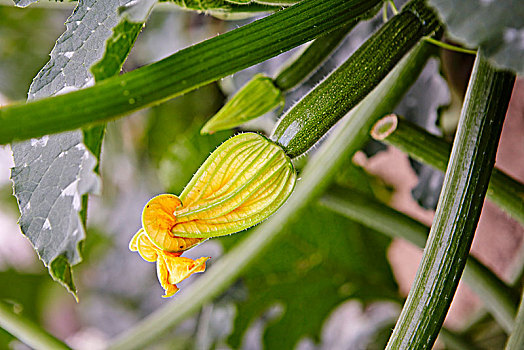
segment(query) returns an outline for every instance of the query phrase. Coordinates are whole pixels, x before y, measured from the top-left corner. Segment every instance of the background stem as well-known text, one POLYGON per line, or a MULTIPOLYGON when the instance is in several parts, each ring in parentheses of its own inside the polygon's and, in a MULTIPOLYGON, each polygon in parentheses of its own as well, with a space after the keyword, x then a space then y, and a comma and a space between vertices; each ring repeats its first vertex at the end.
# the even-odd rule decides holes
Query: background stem
MULTIPOLYGON (((406 120, 394 115, 390 115, 378 121, 373 129, 371 135, 376 139, 396 147, 410 156, 419 161, 427 164, 441 171, 445 171, 451 151, 451 144, 441 138, 431 134, 418 126, 406 120)), ((487 193, 487 198, 517 221, 524 227, 524 185, 503 172, 495 168, 492 173, 487 193)))
POLYGON ((0 301, 0 327, 4 329, 24 343, 32 348, 42 350, 50 349, 51 350, 70 349, 70 348, 36 324, 20 315, 18 315, 13 311, 13 307, 5 303, 0 301))
POLYGON ((316 39, 301 53, 299 57, 290 62, 286 62, 284 68, 279 72, 274 80, 275 86, 284 92, 293 89, 308 77, 314 73, 317 69, 355 26, 359 22, 355 21, 341 28, 328 33, 316 39))
MULTIPOLYGON (((337 187, 332 189, 319 200, 320 204, 340 214, 393 238, 400 238, 404 239, 420 248, 424 248, 430 228, 408 216, 372 198, 360 193, 356 190, 350 190, 337 187)), ((487 267, 470 254, 464 272, 464 280, 480 298, 485 306, 495 319, 509 334, 514 324, 514 319, 517 308, 518 294, 501 280, 487 267)))
POLYGON ((519 350, 524 349, 524 294, 523 294, 515 321, 515 326, 513 331, 508 339, 505 349, 508 350, 519 350))

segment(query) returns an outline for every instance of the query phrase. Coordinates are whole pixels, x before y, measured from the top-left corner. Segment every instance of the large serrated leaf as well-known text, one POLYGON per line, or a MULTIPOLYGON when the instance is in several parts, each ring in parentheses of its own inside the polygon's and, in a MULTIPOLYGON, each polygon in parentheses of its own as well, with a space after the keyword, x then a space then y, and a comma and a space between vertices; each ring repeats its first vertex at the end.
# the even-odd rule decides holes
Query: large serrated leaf
POLYGON ((524 74, 524 7, 521 0, 500 0, 496 1, 486 0, 463 0, 459 1, 447 0, 430 0, 429 3, 436 8, 447 27, 449 33, 457 40, 469 47, 479 47, 490 60, 500 67, 511 69, 520 74, 524 74))
MULTIPOLYGON (((98 161, 83 143, 82 131, 73 131, 14 144, 12 146, 15 163, 12 173, 15 194, 18 200, 21 216, 19 223, 24 233, 29 239, 42 260, 49 269, 51 276, 76 294, 71 272, 71 266, 81 261, 79 244, 85 237, 85 231, 78 212, 82 209, 82 196, 88 193, 96 193, 100 188, 99 179, 93 170, 98 161)), ((34 79, 29 92, 29 100, 50 96, 85 87, 94 81, 94 76, 88 71, 91 65, 102 58, 104 63, 97 66, 101 79, 118 72, 138 34, 137 27, 141 27, 142 23, 128 26, 128 20, 143 22, 156 1, 150 0, 135 1, 136 6, 128 7, 132 0, 80 0, 75 10, 66 23, 67 30, 58 40, 51 53, 51 58, 34 79), (112 39, 108 45, 108 53, 104 49, 107 38, 112 39), (133 39, 129 40, 126 30, 130 32, 133 39), (113 32, 115 25, 120 29, 113 32)), ((99 144, 101 140, 94 140, 94 144, 99 144)))

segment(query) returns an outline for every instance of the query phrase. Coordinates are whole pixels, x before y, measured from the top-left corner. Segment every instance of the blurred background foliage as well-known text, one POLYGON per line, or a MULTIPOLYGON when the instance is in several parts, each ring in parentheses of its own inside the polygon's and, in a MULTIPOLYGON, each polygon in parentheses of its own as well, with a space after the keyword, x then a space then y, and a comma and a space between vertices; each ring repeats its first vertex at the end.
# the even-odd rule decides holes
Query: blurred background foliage
MULTIPOLYGON (((18 214, 6 169, 10 166, 8 148, 2 148, 0 190, 0 300, 14 304, 21 314, 41 324, 52 333, 77 349, 102 349, 107 341, 168 301, 160 298, 162 291, 156 279, 154 264, 144 264, 138 256, 128 251, 128 241, 139 227, 142 205, 153 195, 163 192, 179 193, 209 153, 234 132, 227 131, 205 136, 200 136, 200 128, 224 103, 228 97, 259 71, 272 75, 296 50, 285 54, 160 105, 109 124, 103 148, 101 166, 103 194, 92 198, 89 210, 87 239, 84 245, 83 261, 75 270, 80 302, 76 303, 64 289, 52 281, 25 239, 13 224, 18 214)), ((387 252, 391 239, 320 207, 311 205, 306 214, 298 221, 279 244, 251 267, 243 277, 218 299, 204 307, 200 313, 157 341, 152 349, 229 348, 260 349, 289 349, 297 345, 301 349, 383 349, 403 299, 387 258, 387 252)), ((0 3, 0 91, 2 102, 25 99, 31 80, 45 63, 56 39, 64 30, 63 25, 72 8, 17 8, 0 3)), ((243 24, 247 21, 228 22, 173 7, 153 12, 123 68, 126 72, 167 56, 179 49, 243 24)), ((400 113, 438 134, 439 119, 453 99, 440 72, 439 60, 433 59, 398 109, 400 113)), ((308 81, 288 95, 285 108, 289 107, 349 56, 381 22, 381 17, 357 26, 334 54, 308 81)), ((337 185, 358 189, 387 202, 391 197, 392 187, 347 160, 346 170, 338 175, 337 185)), ((480 315, 465 334, 482 349, 500 348, 506 338, 489 316, 480 315)), ((414 166, 419 176, 419 184, 414 191, 417 201, 427 208, 434 208, 442 180, 441 174, 418 164, 414 166)), ((188 257, 213 256, 210 264, 242 238, 243 232, 232 236, 212 240, 188 252, 188 257)), ((280 111, 274 111, 247 125, 246 129, 268 133, 280 111)), ((23 345, 0 328, 0 348, 24 349, 23 345)), ((385 147, 375 144, 367 148, 367 154, 372 155, 385 147)), ((308 161, 306 156, 295 163, 299 169, 308 161)), ((180 287, 192 283, 190 279, 181 283, 180 287)), ((454 99, 462 100, 459 93, 454 99)))

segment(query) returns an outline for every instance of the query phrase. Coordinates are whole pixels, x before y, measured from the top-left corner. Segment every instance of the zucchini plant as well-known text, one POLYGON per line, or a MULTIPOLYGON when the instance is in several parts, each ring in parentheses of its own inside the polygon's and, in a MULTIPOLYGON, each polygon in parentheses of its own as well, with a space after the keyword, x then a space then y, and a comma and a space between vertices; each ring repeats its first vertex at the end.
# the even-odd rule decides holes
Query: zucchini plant
MULTIPOLYGON (((76 298, 75 312, 90 314, 83 301, 111 295, 107 311, 116 303, 134 315, 134 321, 115 322, 100 339, 102 349, 123 349, 184 346, 205 349, 226 344, 233 348, 254 346, 245 335, 258 321, 264 347, 289 349, 308 337, 328 346, 400 349, 432 349, 439 335, 449 348, 483 348, 483 333, 475 330, 481 321, 459 332, 446 329, 443 324, 461 277, 481 299, 489 323, 500 329, 498 347, 521 349, 524 324, 519 279, 509 283, 469 253, 485 197, 524 227, 524 184, 494 166, 499 139, 517 75, 524 72, 522 40, 524 7, 511 0, 479 4, 475 1, 411 0, 396 4, 391 0, 183 0, 79 0, 75 3, 56 3, 45 0, 14 0, 0 3, 9 20, 23 13, 35 17, 75 6, 46 63, 31 82, 27 101, 10 101, 0 108, 0 144, 11 146, 14 164, 10 174, 20 215, 19 226, 52 278, 76 298), (431 228, 392 207, 390 189, 354 161, 354 154, 370 149, 374 138, 446 173, 431 228), (421 89, 421 72, 450 51, 474 61, 473 71, 461 75, 468 88, 464 98, 455 92, 460 108, 453 144, 394 114, 400 104, 418 104, 414 117, 434 131, 438 124, 430 115, 445 117, 445 108, 427 101, 436 98, 429 85, 421 89), (325 340, 321 335, 330 315, 348 300, 366 306, 384 301, 397 307, 390 318, 372 322, 365 332, 366 345, 344 337, 325 340), (401 295, 386 254, 393 238, 406 240, 425 250, 409 295, 401 295), (201 22, 216 32, 197 43, 181 43, 184 34, 195 36, 194 27, 201 22), (103 241, 104 259, 91 258, 97 236, 103 241), (105 276, 105 287, 90 287, 86 276, 105 276), (177 326, 191 317, 198 322, 192 334, 177 326), (175 32, 177 49, 159 54, 175 32), (103 209, 115 200, 124 209, 103 209), (140 263, 130 251, 156 266, 140 263), (226 322, 216 318, 230 308, 226 322), (169 300, 159 301, 159 286, 169 300), (234 94, 230 85, 244 85, 234 94), (100 271, 88 271, 88 266, 99 266, 100 271)), ((28 302, 8 288, 0 296, 0 344, 9 344, 15 338, 33 348, 54 349, 84 346, 49 330, 37 315, 19 311, 28 302)), ((8 20, 0 29, 23 24, 8 20)), ((453 92, 456 76, 446 77, 453 92)), ((24 279, 14 272, 14 287, 24 279)), ((435 68, 432 77, 444 81, 435 68)), ((0 281, 12 277, 0 271, 0 281)))

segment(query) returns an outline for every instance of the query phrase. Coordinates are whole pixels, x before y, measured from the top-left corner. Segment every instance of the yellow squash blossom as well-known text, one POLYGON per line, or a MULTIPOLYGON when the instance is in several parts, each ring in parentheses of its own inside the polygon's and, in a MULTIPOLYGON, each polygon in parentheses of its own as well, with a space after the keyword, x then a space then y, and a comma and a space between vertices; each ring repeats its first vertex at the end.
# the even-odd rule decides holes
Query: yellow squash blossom
POLYGON ((162 194, 151 199, 144 208, 142 215, 142 228, 131 240, 130 247, 131 251, 138 251, 144 260, 157 263, 157 271, 160 282, 166 292, 165 297, 172 296, 178 289, 175 284, 197 272, 204 272, 207 257, 194 260, 179 256, 185 251, 209 238, 238 232, 261 222, 275 212, 286 200, 292 192, 296 179, 296 174, 290 159, 279 146, 264 137, 254 133, 244 133, 227 140, 212 153, 193 177, 179 197, 171 194, 162 194))
POLYGON ((142 228, 132 239, 129 246, 131 251, 137 251, 143 259, 149 262, 157 262, 157 274, 160 282, 165 291, 164 297, 170 297, 178 291, 176 284, 188 277, 194 273, 205 271, 205 263, 209 258, 205 257, 194 260, 180 256, 183 252, 175 253, 167 252, 154 245, 142 228))

